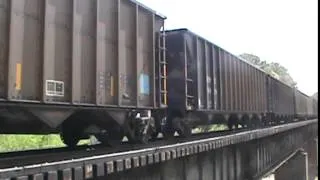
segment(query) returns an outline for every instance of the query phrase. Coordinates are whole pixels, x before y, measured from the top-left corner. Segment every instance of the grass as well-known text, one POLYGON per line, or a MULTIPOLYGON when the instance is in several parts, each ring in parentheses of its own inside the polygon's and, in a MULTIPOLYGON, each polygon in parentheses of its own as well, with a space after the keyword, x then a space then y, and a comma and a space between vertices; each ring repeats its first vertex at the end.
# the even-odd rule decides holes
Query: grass
MULTIPOLYGON (((19 151, 31 149, 41 149, 48 148, 61 147, 65 147, 64 143, 61 140, 59 135, 57 134, 53 134, 49 135, 0 135, 0 152, 4 152, 19 151)), ((208 126, 200 126, 194 129, 193 128, 193 133, 210 132, 214 131, 225 130, 227 127, 224 125, 212 125, 208 126)), ((90 140, 82 140, 78 143, 80 144, 89 144, 90 140)))
MULTIPOLYGON (((0 152, 19 151, 31 149, 41 149, 48 148, 61 147, 65 147, 64 143, 60 140, 60 136, 56 134, 51 134, 53 135, 0 135, 0 152)), ((89 140, 81 140, 79 144, 85 144, 89 143, 89 140)))
POLYGON ((198 126, 197 128, 193 129, 193 133, 200 133, 207 132, 220 131, 228 129, 226 125, 220 124, 219 125, 215 125, 203 126, 198 126))

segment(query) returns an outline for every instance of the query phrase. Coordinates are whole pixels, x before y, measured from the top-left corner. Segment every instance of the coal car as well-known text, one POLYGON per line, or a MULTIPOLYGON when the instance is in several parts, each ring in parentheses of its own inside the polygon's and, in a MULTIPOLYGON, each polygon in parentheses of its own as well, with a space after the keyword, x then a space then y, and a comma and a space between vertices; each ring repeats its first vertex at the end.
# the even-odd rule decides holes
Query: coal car
POLYGON ((267 107, 266 76, 264 72, 242 60, 238 57, 221 48, 187 29, 177 29, 175 30, 166 31, 166 41, 168 68, 167 72, 168 80, 168 122, 173 129, 184 135, 190 135, 190 128, 199 125, 217 123, 227 123, 230 128, 239 124, 248 126, 261 124, 266 116, 268 111, 267 107))
POLYGON ((183 138, 191 135, 191 129, 196 126, 222 123, 227 124, 230 129, 241 127, 258 127, 269 124, 288 123, 294 118, 305 119, 317 117, 317 101, 306 96, 224 49, 187 29, 164 30, 165 17, 133 0, 0 0, 0 134, 39 134, 60 133, 63 141, 69 146, 75 146, 80 139, 94 134, 100 142, 111 145, 117 145, 126 135, 130 142, 147 143, 149 139, 161 133, 165 136, 171 136, 177 131, 183 138))
POLYGON ((268 109, 268 121, 272 124, 291 121, 293 120, 295 112, 294 99, 294 93, 293 88, 277 79, 269 75, 267 77, 267 87, 268 109))
POLYGON ((164 51, 164 38, 161 34, 164 24, 165 17, 135 1, 129 0, 98 0, 94 1, 80 0, 0 0, 0 133, 19 134, 23 133, 42 134, 61 132, 63 142, 70 146, 74 146, 85 134, 95 134, 101 142, 118 142, 125 135, 134 140, 140 141, 144 139, 142 133, 152 124, 151 111, 156 108, 165 106, 165 97, 162 91, 165 79, 160 71, 165 66, 164 51))
POLYGON ((302 120, 302 119, 306 119, 308 115, 308 109, 310 112, 310 107, 311 109, 313 105, 311 100, 311 104, 310 103, 309 96, 305 95, 305 94, 298 90, 296 90, 294 91, 295 95, 295 118, 302 120), (311 105, 311 107, 309 106, 311 105))

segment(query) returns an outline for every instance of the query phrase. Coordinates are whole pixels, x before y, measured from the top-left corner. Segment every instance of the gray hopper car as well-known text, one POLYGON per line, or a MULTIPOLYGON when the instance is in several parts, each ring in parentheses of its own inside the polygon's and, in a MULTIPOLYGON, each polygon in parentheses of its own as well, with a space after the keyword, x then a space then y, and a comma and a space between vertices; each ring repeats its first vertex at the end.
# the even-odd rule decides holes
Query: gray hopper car
POLYGON ((301 119, 317 117, 317 102, 288 86, 247 62, 186 29, 164 31, 165 17, 133 0, 0 0, 0 133, 21 134, 38 134, 61 133, 62 140, 69 146, 75 146, 80 139, 94 134, 100 142, 111 145, 117 145, 125 135, 130 141, 144 143, 162 133, 165 137, 171 137, 176 130, 181 137, 190 137, 193 126, 226 123, 230 129, 236 126, 251 127, 290 122, 295 116, 301 119))
MULTIPOLYGON (((10 0, 0 0, 0 133, 43 133, 62 132, 62 136, 66 144, 71 145, 76 144, 85 131, 98 134, 101 140, 110 139, 117 139, 125 133, 129 134, 134 138, 140 136, 128 121, 136 116, 150 118, 150 110, 160 107, 165 107, 166 99, 165 91, 161 91, 166 80, 161 70, 165 69, 164 38, 160 30, 164 28, 164 17, 135 1, 131 0, 10 0), (127 127, 123 133, 118 126, 127 127)), ((148 122, 144 120, 140 123, 148 122)))
POLYGON ((295 90, 295 118, 302 120, 305 119, 315 118, 317 114, 317 102, 311 97, 310 97, 298 90, 295 90))
POLYGON ((268 91, 267 89, 268 95, 267 93, 268 101, 268 114, 270 115, 268 119, 272 122, 272 121, 285 122, 293 119, 294 117, 295 112, 294 99, 294 95, 293 88, 276 79, 275 78, 268 75, 267 80, 267 85, 268 91))
POLYGON ((308 101, 309 97, 298 90, 295 90, 295 112, 296 112, 295 114, 296 118, 300 119, 304 119, 307 116, 308 112, 308 108, 309 104, 308 104, 309 102, 308 101))
POLYGON ((312 98, 313 100, 312 99, 313 103, 313 113, 312 118, 317 118, 318 116, 318 100, 312 98))
POLYGON ((266 88, 266 74, 258 69, 212 43, 186 29, 178 29, 174 30, 166 31, 166 41, 168 68, 168 119, 169 123, 173 123, 173 127, 177 126, 178 131, 188 134, 189 132, 186 127, 192 127, 202 124, 223 123, 228 122, 229 127, 239 124, 246 125, 256 125, 261 123, 266 116, 268 111, 267 107, 266 88))

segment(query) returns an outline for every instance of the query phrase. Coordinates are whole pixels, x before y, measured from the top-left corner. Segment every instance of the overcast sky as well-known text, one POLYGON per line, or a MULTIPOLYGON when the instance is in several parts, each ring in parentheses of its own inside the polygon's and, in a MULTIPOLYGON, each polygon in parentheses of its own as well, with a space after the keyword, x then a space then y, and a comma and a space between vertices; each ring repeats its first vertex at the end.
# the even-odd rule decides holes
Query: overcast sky
POLYGON ((318 90, 318 18, 317 13, 318 9, 317 0, 224 0, 137 0, 167 17, 166 25, 166 29, 183 28, 187 28, 236 55, 246 52, 254 54, 269 62, 277 62, 286 67, 293 78, 298 84, 298 88, 310 96, 318 90))

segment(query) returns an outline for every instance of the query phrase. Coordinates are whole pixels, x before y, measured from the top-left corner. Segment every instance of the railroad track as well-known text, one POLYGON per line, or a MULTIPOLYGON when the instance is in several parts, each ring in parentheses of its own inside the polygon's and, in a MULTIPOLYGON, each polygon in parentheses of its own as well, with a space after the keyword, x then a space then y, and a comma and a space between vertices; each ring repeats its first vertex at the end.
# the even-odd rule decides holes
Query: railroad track
POLYGON ((81 158, 90 156, 94 156, 113 153, 124 152, 132 150, 136 150, 154 147, 186 142, 191 141, 204 139, 209 138, 222 136, 242 132, 248 129, 240 129, 231 131, 227 130, 221 131, 216 131, 208 133, 193 134, 191 138, 185 139, 177 137, 169 140, 165 140, 159 137, 156 141, 151 142, 148 144, 129 144, 128 142, 124 142, 119 146, 115 148, 109 147, 99 144, 90 146, 86 145, 79 146, 75 149, 71 149, 66 147, 60 148, 33 150, 13 152, 4 153, 0 153, 0 169, 8 168, 13 167, 20 166, 24 166, 32 164, 43 163, 81 158))
POLYGON ((230 145, 249 141, 283 132, 291 129, 316 123, 316 120, 305 121, 282 125, 253 130, 243 129, 236 131, 225 131, 194 135, 189 139, 183 139, 177 138, 171 142, 158 140, 147 145, 134 145, 124 144, 119 147, 114 149, 110 148, 95 146, 90 151, 82 150, 49 154, 44 154, 20 156, 0 158, 1 167, 0 168, 0 179, 4 179, 20 177, 30 178, 41 177, 46 177, 50 180, 50 177, 69 178, 75 177, 90 178, 100 177, 114 172, 118 172, 137 167, 149 165, 169 160, 219 148, 230 145))

